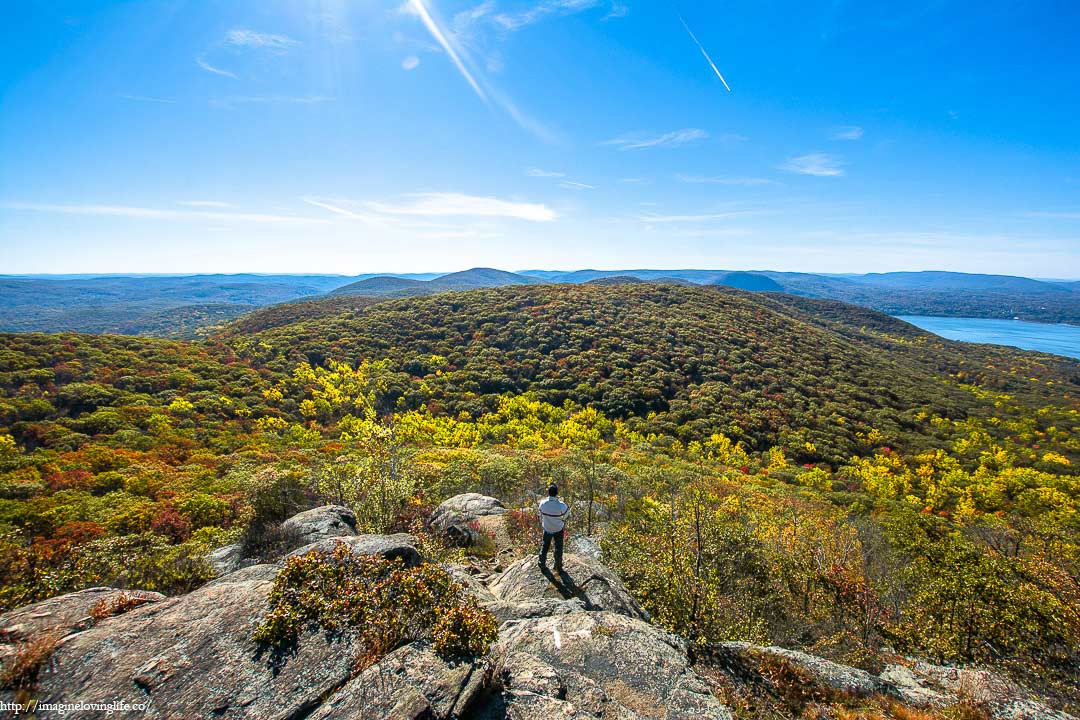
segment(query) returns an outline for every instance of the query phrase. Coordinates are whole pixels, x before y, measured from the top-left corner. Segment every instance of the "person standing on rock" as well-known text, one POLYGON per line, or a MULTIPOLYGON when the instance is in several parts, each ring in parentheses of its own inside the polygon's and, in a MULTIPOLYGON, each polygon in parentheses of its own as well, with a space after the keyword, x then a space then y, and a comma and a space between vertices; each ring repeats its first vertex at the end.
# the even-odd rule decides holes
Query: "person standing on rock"
POLYGON ((543 531, 543 540, 539 560, 540 567, 546 567, 547 554, 554 539, 554 559, 556 572, 562 572, 562 564, 564 540, 565 522, 571 512, 568 505, 558 498, 558 486, 553 484, 548 487, 548 497, 541 501, 539 508, 541 523, 543 531))

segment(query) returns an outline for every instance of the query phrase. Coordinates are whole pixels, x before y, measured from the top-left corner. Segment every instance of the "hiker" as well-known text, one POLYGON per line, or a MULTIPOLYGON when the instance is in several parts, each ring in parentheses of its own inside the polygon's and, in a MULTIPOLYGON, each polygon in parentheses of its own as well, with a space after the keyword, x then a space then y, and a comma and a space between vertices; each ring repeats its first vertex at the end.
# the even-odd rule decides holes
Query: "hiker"
POLYGON ((555 548, 554 552, 555 572, 562 572, 562 563, 565 521, 570 512, 569 506, 558 498, 558 486, 553 484, 548 487, 548 497, 541 501, 539 508, 541 523, 543 530, 543 541, 539 561, 540 567, 546 567, 546 561, 549 548, 553 539, 555 548))

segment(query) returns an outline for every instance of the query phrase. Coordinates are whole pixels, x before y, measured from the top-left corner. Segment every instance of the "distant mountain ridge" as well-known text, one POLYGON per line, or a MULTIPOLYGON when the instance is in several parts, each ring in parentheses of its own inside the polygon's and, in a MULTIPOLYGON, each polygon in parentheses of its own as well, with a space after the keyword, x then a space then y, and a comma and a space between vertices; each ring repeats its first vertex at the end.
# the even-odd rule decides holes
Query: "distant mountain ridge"
POLYGON ((337 288, 327 295, 332 296, 401 297, 412 295, 423 295, 446 291, 467 290, 512 285, 537 284, 546 282, 542 279, 490 268, 474 268, 437 277, 430 280, 418 280, 392 276, 379 276, 366 279, 337 288))
POLYGON ((340 275, 265 275, 252 273, 227 275, 0 276, 0 331, 114 333, 194 338, 231 319, 262 307, 315 299, 352 297, 382 299, 516 285, 585 283, 620 284, 633 281, 672 284, 722 285, 754 292, 781 292, 804 297, 838 300, 896 315, 912 315, 1012 319, 1080 325, 1080 282, 940 271, 874 273, 859 275, 804 273, 763 270, 742 271, 694 269, 573 270, 529 270, 514 272, 482 267, 447 274, 423 273, 340 275))

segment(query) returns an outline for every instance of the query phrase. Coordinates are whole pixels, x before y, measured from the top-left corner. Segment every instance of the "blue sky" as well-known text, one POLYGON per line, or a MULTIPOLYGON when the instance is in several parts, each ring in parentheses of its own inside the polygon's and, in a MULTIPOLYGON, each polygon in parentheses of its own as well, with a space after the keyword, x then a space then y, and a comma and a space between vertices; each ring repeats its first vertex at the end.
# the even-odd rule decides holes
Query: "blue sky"
POLYGON ((634 0, 182 1, 103 2, 3 2, 0 18, 0 272, 447 272, 482 265, 507 269, 685 267, 853 272, 932 269, 1080 278, 1080 6, 1076 2, 769 0, 738 3, 638 2, 634 0))

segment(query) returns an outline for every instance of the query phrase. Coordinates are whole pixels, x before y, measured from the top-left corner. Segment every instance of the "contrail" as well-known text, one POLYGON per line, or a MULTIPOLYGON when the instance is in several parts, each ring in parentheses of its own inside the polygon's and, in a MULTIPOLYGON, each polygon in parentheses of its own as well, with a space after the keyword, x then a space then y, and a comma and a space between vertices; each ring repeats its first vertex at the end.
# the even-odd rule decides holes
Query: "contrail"
POLYGON ((480 98, 485 102, 489 101, 486 95, 465 65, 454 48, 445 36, 426 8, 422 0, 411 0, 410 5, 433 37, 442 47, 448 55, 461 74, 480 98))
POLYGON ((708 54, 706 50, 692 31, 680 13, 677 14, 680 20, 689 35, 701 52, 715 73, 722 82, 730 94, 731 89, 726 80, 708 54))

